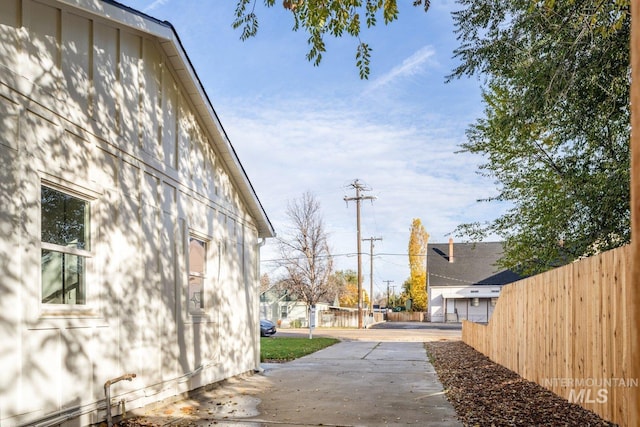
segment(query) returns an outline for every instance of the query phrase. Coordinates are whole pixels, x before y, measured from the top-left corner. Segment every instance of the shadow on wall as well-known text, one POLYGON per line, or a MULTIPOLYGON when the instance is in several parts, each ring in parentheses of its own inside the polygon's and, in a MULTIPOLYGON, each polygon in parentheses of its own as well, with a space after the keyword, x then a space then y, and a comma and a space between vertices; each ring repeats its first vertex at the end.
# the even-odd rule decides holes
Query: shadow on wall
POLYGON ((226 177, 216 185, 211 171, 220 167, 208 140, 186 102, 180 99, 177 83, 161 69, 164 58, 151 41, 36 1, 5 0, 0 7, 0 62, 0 157, 4 166, 0 170, 0 275, 0 364, 3 368, 0 391, 3 418, 26 414, 25 421, 104 400, 104 382, 128 372, 138 375, 132 383, 118 383, 113 392, 128 400, 166 390, 178 390, 185 381, 194 387, 254 368, 254 349, 257 344, 257 270, 251 229, 232 218, 240 204, 226 177), (86 262, 86 304, 68 307, 43 303, 41 293, 41 183, 70 192, 90 201, 91 256, 86 262), (187 244, 190 231, 194 226, 212 237, 212 269, 208 284, 210 304, 204 316, 191 316, 187 310, 187 244), (228 196, 223 209, 212 209, 219 192, 228 196), (178 192, 176 179, 185 185, 178 192))

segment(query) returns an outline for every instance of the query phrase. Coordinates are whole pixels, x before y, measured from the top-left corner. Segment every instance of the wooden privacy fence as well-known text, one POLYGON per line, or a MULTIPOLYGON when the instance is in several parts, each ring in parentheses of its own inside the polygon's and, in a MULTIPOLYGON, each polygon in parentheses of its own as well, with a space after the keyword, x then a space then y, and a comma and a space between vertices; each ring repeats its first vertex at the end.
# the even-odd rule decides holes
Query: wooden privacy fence
POLYGON ((426 321, 426 312, 388 312, 387 315, 387 321, 392 322, 421 322, 426 321))
POLYGON ((631 397, 639 378, 631 377, 630 326, 631 247, 626 246, 505 286, 502 290, 493 314, 487 326, 463 321, 462 337, 464 342, 486 355, 492 360, 518 373, 524 378, 535 382, 563 397, 621 426, 630 426, 630 412, 639 402, 633 402, 631 397))

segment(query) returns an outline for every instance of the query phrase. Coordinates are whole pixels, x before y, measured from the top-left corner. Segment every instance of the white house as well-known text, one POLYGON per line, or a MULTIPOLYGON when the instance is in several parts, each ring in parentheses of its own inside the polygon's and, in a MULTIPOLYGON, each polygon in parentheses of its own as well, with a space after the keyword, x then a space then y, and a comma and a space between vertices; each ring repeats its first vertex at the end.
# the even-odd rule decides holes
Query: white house
POLYGON ((260 317, 274 322, 279 328, 309 327, 310 320, 310 314, 314 314, 313 324, 317 326, 321 326, 319 318, 321 312, 329 309, 330 305, 327 303, 317 303, 314 310, 311 312, 310 308, 304 301, 298 300, 295 296, 291 296, 289 292, 281 289, 277 286, 272 286, 260 294, 260 317))
POLYGON ((503 286, 523 278, 516 272, 498 267, 497 262, 502 255, 503 247, 501 242, 455 243, 450 239, 448 243, 440 243, 428 244, 427 260, 428 282, 429 317, 431 322, 459 322, 463 320, 468 320, 478 322, 488 322, 494 309, 498 297, 503 286))
POLYGON ((98 0, 0 0, 0 343, 0 425, 7 427, 22 425, 80 426, 100 422, 107 416, 177 395, 256 368, 259 363, 259 248, 264 238, 274 237, 273 229, 172 26, 114 2, 98 0))

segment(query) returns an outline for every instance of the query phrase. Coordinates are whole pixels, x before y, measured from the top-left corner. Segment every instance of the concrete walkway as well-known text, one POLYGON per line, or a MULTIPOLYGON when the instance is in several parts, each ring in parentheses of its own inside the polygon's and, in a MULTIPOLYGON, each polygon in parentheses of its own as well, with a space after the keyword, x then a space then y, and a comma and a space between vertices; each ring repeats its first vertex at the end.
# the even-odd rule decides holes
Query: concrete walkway
POLYGON ((313 354, 285 364, 263 364, 263 373, 225 381, 213 390, 200 393, 192 399, 182 401, 141 414, 156 425, 230 426, 376 426, 390 425, 461 426, 452 407, 444 396, 442 388, 421 342, 344 341, 313 354))

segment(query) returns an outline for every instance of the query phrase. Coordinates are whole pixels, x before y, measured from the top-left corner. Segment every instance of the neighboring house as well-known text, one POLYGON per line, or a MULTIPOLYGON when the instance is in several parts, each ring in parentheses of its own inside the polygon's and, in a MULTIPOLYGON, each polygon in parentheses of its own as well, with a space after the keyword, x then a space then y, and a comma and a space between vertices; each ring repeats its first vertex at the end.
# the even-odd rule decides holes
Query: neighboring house
MULTIPOLYGON (((278 327, 309 327, 309 308, 307 304, 290 295, 287 290, 280 289, 275 285, 260 294, 260 312, 261 318, 270 320, 277 324, 278 327)), ((320 311, 328 309, 329 303, 318 303, 314 312, 316 322, 314 324, 320 326, 319 317, 320 311)))
POLYGON ((488 322, 500 293, 502 286, 523 278, 514 271, 498 268, 496 264, 503 251, 502 243, 498 242, 463 243, 454 243, 451 238, 448 244, 428 244, 427 264, 428 280, 429 317, 431 322, 458 322, 466 319, 475 322, 488 322))
POLYGON ((260 310, 261 318, 271 320, 279 326, 281 326, 283 321, 288 323, 292 316, 297 317, 301 316, 306 317, 307 310, 306 305, 290 295, 288 291, 279 288, 275 285, 260 294, 260 310))
POLYGON ((119 381, 109 387, 112 415, 186 392, 259 367, 259 250, 262 239, 274 236, 273 229, 172 26, 114 2, 95 0, 0 0, 0 364, 0 425, 7 427, 22 425, 79 426, 102 422, 106 416, 105 383, 126 374, 136 374, 132 381, 119 381))

